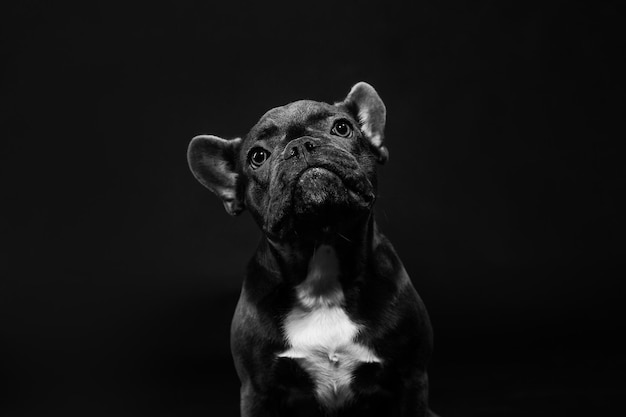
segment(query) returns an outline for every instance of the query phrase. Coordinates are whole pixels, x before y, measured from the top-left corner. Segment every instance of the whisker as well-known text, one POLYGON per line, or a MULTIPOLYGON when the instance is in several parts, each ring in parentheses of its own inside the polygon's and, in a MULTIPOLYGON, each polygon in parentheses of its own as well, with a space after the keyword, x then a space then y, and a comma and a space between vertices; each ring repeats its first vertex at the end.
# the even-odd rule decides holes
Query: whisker
POLYGON ((337 233, 338 235, 347 241, 351 243, 353 243, 352 241, 345 236, 338 232, 337 233))
POLYGON ((382 214, 386 222, 389 222, 389 217, 387 215, 386 211, 383 209, 381 209, 382 214))

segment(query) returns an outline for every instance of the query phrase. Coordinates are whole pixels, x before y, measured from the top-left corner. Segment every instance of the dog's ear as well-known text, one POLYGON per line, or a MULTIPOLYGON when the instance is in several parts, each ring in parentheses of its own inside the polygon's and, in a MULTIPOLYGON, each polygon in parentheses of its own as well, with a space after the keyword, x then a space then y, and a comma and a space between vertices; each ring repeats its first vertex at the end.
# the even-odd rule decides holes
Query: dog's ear
POLYGON ((361 130, 368 140, 377 154, 379 163, 384 164, 388 158, 388 151, 384 144, 384 132, 386 117, 386 107, 376 91, 370 84, 364 82, 360 82, 354 85, 344 101, 336 104, 345 108, 357 117, 361 125, 361 130))
POLYGON ((243 199, 238 196, 237 187, 238 175, 236 171, 236 159, 241 143, 241 138, 226 140, 216 136, 208 135, 201 135, 193 138, 189 145, 187 156, 190 169, 197 180, 214 193, 221 199, 227 212, 231 215, 239 215, 244 209, 243 199))

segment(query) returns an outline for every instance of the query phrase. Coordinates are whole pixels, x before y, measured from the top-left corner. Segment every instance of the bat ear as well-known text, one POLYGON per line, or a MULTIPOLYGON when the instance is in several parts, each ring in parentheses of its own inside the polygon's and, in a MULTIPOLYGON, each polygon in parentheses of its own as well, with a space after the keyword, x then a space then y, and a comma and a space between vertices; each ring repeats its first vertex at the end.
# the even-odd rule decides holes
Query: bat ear
POLYGON ((201 135, 193 138, 189 144, 187 156, 190 169, 197 180, 214 193, 221 199, 227 212, 231 215, 239 215, 244 209, 243 199, 237 195, 237 187, 238 175, 236 171, 236 160, 241 144, 241 138, 228 140, 212 135, 201 135))
POLYGON ((353 86, 344 101, 336 104, 345 108, 349 111, 359 120, 361 130, 370 143, 377 154, 379 163, 384 164, 388 158, 388 151, 384 144, 384 131, 386 119, 386 107, 376 91, 370 84, 363 82, 359 82, 353 86))

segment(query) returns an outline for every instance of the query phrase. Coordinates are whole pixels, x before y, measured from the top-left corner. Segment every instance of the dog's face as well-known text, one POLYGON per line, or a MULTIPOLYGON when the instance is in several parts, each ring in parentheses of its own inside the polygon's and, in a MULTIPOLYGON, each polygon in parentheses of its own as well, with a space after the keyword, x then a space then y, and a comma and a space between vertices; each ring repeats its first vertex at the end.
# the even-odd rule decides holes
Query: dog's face
POLYGON ((231 214, 237 214, 247 207, 261 228, 269 237, 278 240, 311 238, 318 239, 328 234, 341 233, 369 216, 376 196, 376 162, 384 163, 388 155, 383 143, 383 134, 385 119, 385 107, 375 90, 366 83, 356 84, 344 101, 333 105, 307 100, 298 101, 268 111, 243 139, 224 140, 215 136, 198 136, 191 141, 188 154, 190 167, 198 180, 223 199, 226 210, 231 214))

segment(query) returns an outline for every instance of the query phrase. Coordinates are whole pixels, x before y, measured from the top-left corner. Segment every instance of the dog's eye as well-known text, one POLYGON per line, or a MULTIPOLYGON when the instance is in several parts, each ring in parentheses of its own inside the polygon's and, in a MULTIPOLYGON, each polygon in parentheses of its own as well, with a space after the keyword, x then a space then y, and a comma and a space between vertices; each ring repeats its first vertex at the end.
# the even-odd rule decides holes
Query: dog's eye
POLYGON ((351 125, 347 121, 343 120, 336 121, 331 131, 332 134, 342 137, 346 138, 351 136, 353 132, 353 129, 351 125))
POLYGON ((253 169, 260 167, 269 157, 270 153, 264 149, 259 147, 257 147, 252 149, 249 155, 249 162, 253 169))

